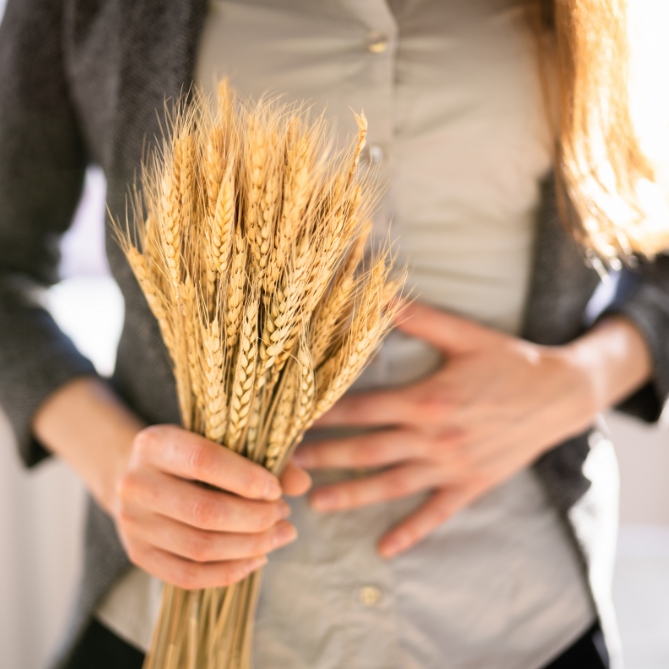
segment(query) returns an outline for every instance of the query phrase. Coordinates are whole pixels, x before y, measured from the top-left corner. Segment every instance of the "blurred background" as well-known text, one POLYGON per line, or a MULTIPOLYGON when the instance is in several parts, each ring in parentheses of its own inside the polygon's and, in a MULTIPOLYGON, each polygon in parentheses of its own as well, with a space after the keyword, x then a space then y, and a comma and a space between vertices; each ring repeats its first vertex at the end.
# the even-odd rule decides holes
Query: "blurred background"
MULTIPOLYGON (((79 570, 84 491, 76 475, 63 463, 49 460, 28 473, 20 465, 6 419, 0 410, 0 667, 8 669, 41 669, 65 630, 76 590, 79 570)), ((621 474, 620 529, 614 591, 628 669, 666 669, 669 665, 669 432, 661 426, 649 427, 612 413, 606 417, 618 452, 621 474)), ((104 175, 93 167, 87 175, 86 188, 72 229, 63 240, 62 281, 44 296, 45 302, 64 331, 70 335, 84 353, 93 360, 100 373, 109 374, 113 368, 115 348, 123 319, 123 300, 108 271, 104 253, 103 226, 105 187, 104 175)), ((654 99, 644 109, 654 109, 655 115, 642 122, 667 126, 668 116, 657 112, 665 108, 668 87, 656 85, 669 78, 665 72, 669 59, 658 58, 657 43, 647 42, 642 70, 652 86, 653 95, 664 95, 664 100, 654 99)), ((645 13, 655 25, 669 26, 669 4, 662 0, 632 0, 632 4, 651 10, 645 13)), ((0 0, 0 18, 6 1, 0 0)))

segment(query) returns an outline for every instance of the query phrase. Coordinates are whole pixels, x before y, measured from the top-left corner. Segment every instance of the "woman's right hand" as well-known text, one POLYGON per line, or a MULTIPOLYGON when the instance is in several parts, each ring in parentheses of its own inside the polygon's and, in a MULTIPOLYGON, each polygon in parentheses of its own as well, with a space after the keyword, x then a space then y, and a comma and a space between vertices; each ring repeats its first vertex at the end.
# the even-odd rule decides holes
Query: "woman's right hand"
POLYGON ((266 554, 293 541, 297 535, 295 528, 286 520, 291 510, 281 498, 282 492, 291 495, 303 494, 311 486, 308 474, 294 465, 289 465, 280 482, 269 471, 234 452, 193 433, 172 425, 161 425, 144 428, 134 438, 129 456, 117 479, 111 511, 126 551, 134 564, 165 581, 187 589, 232 585, 267 562, 266 554), (209 489, 200 483, 208 484, 219 490, 209 489))

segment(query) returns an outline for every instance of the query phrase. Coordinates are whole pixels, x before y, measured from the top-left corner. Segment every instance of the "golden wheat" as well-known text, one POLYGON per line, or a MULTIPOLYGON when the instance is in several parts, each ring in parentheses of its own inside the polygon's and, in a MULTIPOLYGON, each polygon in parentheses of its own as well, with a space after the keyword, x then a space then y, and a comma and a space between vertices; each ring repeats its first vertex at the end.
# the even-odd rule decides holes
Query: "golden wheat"
POLYGON ((239 346, 235 372, 230 398, 230 415, 226 443, 230 449, 242 451, 241 435, 246 425, 254 398, 253 394, 258 352, 258 293, 254 291, 249 294, 246 301, 239 338, 239 346))
MULTIPOLYGON (((144 166, 141 190, 132 191, 133 221, 117 234, 171 356, 183 425, 279 473, 313 421, 331 406, 352 383, 385 333, 396 311, 401 282, 389 277, 390 253, 384 249, 368 262, 371 269, 360 268, 378 189, 372 174, 356 169, 368 128, 364 113, 357 117, 358 139, 342 151, 330 152, 323 117, 308 125, 302 109, 264 100, 254 106, 237 100, 222 81, 214 110, 196 93, 190 106, 180 106, 167 125, 171 133, 144 166)), ((254 573, 233 586, 189 593, 166 585, 162 607, 144 669, 249 669, 253 619, 261 575, 254 573)))
POLYGON ((246 276, 247 247, 242 235, 238 233, 235 236, 231 269, 229 277, 227 296, 226 327, 226 341, 228 350, 231 354, 239 338, 239 331, 241 324, 245 292, 246 276))

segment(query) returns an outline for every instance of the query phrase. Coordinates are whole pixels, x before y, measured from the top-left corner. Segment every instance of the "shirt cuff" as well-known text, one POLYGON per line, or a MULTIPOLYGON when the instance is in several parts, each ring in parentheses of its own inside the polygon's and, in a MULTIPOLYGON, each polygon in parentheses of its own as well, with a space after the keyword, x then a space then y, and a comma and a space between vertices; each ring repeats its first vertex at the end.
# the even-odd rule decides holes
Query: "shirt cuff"
POLYGON ((619 404, 616 409, 648 422, 655 422, 659 420, 669 396, 669 258, 661 255, 654 264, 644 264, 639 275, 633 275, 613 302, 600 317, 616 314, 626 317, 635 325, 645 340, 650 352, 653 367, 651 380, 644 386, 619 404))

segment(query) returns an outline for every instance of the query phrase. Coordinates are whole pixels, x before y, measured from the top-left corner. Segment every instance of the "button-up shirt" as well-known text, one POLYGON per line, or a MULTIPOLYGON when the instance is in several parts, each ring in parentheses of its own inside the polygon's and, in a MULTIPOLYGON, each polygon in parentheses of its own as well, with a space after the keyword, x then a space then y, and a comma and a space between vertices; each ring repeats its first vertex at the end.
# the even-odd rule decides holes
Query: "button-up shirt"
MULTIPOLYGON (((374 227, 385 238, 389 223, 401 256, 410 266, 409 284, 420 300, 517 335, 525 301, 540 179, 550 167, 550 153, 532 38, 520 10, 508 0, 213 0, 198 55, 197 79, 207 91, 224 75, 243 97, 278 92, 286 102, 308 100, 316 117, 323 109, 334 130, 356 131, 351 109, 364 110, 369 122, 367 164, 374 164, 388 187, 374 227)), ((378 538, 424 500, 424 495, 339 513, 316 514, 302 498, 291 503, 299 540, 272 554, 263 582, 255 638, 256 669, 437 669, 452 668, 537 669, 572 642, 593 622, 594 612, 581 566, 563 523, 531 470, 524 470, 462 511, 405 554, 384 562, 374 550, 378 538)), ((425 376, 441 364, 441 355, 422 341, 393 334, 357 385, 358 389, 404 384, 425 376)), ((131 598, 151 599, 151 579, 134 571, 112 590, 97 615, 124 637, 146 648, 151 617, 129 623, 125 611, 131 598)), ((315 483, 351 476, 345 472, 319 475, 315 483)))

